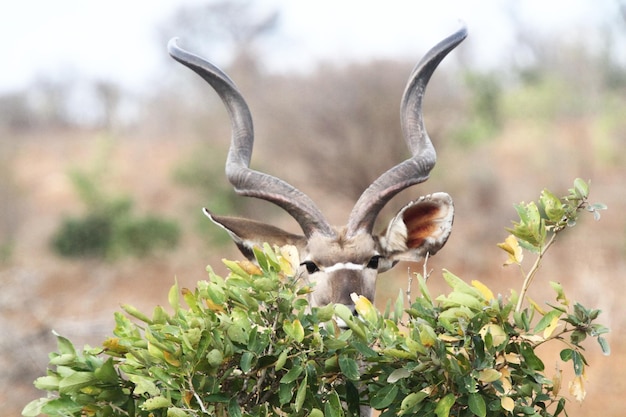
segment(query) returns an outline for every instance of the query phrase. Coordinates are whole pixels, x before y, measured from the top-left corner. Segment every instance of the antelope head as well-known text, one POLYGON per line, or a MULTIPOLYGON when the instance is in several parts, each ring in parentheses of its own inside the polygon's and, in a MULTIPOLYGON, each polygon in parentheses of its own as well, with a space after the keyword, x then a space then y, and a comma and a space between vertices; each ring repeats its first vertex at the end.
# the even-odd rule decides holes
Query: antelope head
POLYGON ((217 67, 203 59, 180 48, 174 38, 168 45, 170 55, 176 60, 193 70, 212 86, 227 107, 232 127, 232 140, 226 163, 226 175, 239 195, 260 198, 280 206, 298 222, 303 234, 293 234, 271 225, 252 220, 216 215, 204 209, 205 214, 215 223, 226 230, 244 255, 253 260, 252 248, 265 242, 281 246, 289 244, 297 247, 301 261, 301 275, 315 287, 309 299, 312 306, 322 306, 332 302, 353 305, 350 294, 355 293, 374 300, 377 275, 391 268, 399 261, 418 261, 429 255, 434 255, 445 243, 451 231, 454 211, 451 197, 445 193, 437 193, 421 197, 403 207, 390 222, 385 232, 379 235, 373 234, 374 223, 381 209, 398 193, 408 187, 426 181, 436 161, 435 150, 425 128, 422 111, 422 101, 428 81, 442 59, 466 37, 468 31, 462 28, 433 47, 412 71, 401 101, 401 125, 404 137, 412 156, 385 172, 364 191, 351 211, 347 224, 339 228, 331 226, 312 200, 308 196, 281 179, 249 168, 254 139, 252 118, 248 105, 232 80, 217 67))

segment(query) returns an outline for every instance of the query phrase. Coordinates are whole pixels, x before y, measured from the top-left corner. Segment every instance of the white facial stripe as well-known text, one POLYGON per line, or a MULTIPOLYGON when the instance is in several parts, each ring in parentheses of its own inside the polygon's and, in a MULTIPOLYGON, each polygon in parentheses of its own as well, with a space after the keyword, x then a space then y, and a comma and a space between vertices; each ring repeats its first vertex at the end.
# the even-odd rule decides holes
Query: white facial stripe
POLYGON ((332 272, 345 269, 352 270, 363 270, 365 266, 364 265, 356 264, 349 262, 347 263, 338 263, 328 267, 322 268, 326 272, 332 272))

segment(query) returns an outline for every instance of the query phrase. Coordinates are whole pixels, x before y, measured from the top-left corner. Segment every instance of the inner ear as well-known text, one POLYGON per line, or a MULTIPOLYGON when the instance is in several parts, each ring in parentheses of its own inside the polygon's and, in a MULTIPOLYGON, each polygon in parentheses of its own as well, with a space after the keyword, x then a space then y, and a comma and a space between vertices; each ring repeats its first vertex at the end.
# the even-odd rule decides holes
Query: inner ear
POLYGON ((399 211, 389 225, 382 243, 387 254, 393 260, 419 261, 428 254, 433 255, 446 243, 451 231, 454 214, 454 210, 451 197, 445 193, 436 193, 421 198, 408 204, 399 211))

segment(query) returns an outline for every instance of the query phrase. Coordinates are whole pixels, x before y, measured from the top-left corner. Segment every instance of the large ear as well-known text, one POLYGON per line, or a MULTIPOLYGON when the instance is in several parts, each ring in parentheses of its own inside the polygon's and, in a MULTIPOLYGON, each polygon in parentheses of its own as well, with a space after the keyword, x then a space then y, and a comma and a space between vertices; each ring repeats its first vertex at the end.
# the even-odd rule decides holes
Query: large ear
POLYGON ((451 197, 445 193, 435 193, 423 197, 408 204, 400 210, 390 223, 384 237, 381 242, 385 254, 392 262, 403 261, 418 261, 424 258, 427 254, 434 255, 446 242, 451 231, 454 214, 454 209, 451 197))
POLYGON ((306 244, 306 239, 304 236, 292 234, 274 226, 260 222, 242 218, 215 215, 205 208, 202 210, 214 223, 227 231, 243 255, 251 261, 255 260, 254 254, 252 250, 255 246, 261 247, 263 243, 280 246, 288 245, 295 245, 300 253, 306 244))

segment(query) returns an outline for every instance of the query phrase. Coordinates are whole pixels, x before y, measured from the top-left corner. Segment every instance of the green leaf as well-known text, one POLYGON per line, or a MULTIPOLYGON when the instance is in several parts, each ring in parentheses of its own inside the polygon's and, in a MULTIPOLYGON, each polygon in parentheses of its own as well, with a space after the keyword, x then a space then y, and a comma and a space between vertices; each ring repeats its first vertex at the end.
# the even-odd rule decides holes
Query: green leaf
POLYGON ((387 407, 394 402, 398 393, 399 389, 397 385, 386 385, 373 395, 370 401, 371 407, 378 410, 381 410, 387 407))
POLYGON ((76 372, 66 377, 61 379, 59 383, 59 394, 76 393, 80 389, 96 383, 97 379, 92 372, 76 372))
POLYGON ((541 194, 539 201, 548 219, 552 222, 556 223, 560 222, 563 218, 565 211, 563 207, 563 204, 559 198, 546 189, 544 189, 541 194))
POLYGON ((316 312, 318 320, 321 322, 325 322, 331 320, 333 316, 334 312, 334 306, 332 303, 322 307, 315 307, 314 310, 316 312))
POLYGON ((249 274, 242 268, 239 262, 223 259, 222 261, 225 265, 231 272, 231 276, 235 275, 234 276, 245 279, 249 278, 249 274))
POLYGON ((76 361, 77 357, 75 354, 70 354, 69 353, 65 354, 57 355, 51 358, 49 362, 50 365, 66 365, 68 366, 72 364, 76 361))
POLYGON ((229 401, 228 406, 228 416, 231 417, 241 417, 242 413, 241 408, 237 401, 236 397, 234 397, 229 401))
POLYGON ((289 350, 285 348, 279 355, 274 365, 274 369, 277 371, 281 370, 284 366, 286 362, 288 356, 289 350))
POLYGON ((57 391, 59 388, 59 384, 61 379, 56 375, 47 375, 49 376, 44 376, 37 378, 34 382, 34 386, 38 389, 48 391, 57 391))
POLYGON ((151 319, 146 315, 140 311, 136 308, 128 304, 122 304, 121 307, 125 312, 131 316, 136 318, 143 322, 148 324, 152 324, 153 323, 151 319))
POLYGON ((444 295, 437 296, 436 300, 441 302, 443 307, 446 308, 457 306, 466 307, 476 311, 480 311, 484 306, 483 301, 477 296, 457 291, 453 291, 446 296, 444 295))
POLYGON ((270 271, 270 263, 267 256, 269 254, 265 252, 259 247, 254 245, 253 249, 253 253, 257 262, 264 273, 266 273, 270 271))
POLYGON ((328 400, 325 404, 324 411, 324 417, 343 417, 344 414, 339 396, 336 391, 332 390, 328 395, 328 400))
POLYGON ((572 350, 572 354, 571 358, 573 363, 573 366, 575 373, 576 376, 580 376, 583 374, 584 368, 584 357, 576 350, 572 350))
POLYGON ((293 383, 282 383, 279 385, 278 394, 279 402, 282 406, 290 402, 293 397, 295 383, 291 382, 293 383))
POLYGON ((266 256, 268 262, 270 267, 275 271, 280 271, 281 267, 276 253, 268 243, 264 243, 263 246, 263 251, 266 256))
POLYGON ((59 353, 62 354, 67 354, 76 355, 76 351, 71 341, 64 337, 60 335, 55 331, 51 332, 56 336, 57 340, 57 348, 59 353))
POLYGON ((542 361, 536 355, 532 347, 527 343, 522 343, 520 346, 522 355, 526 361, 526 362, 530 368, 536 371, 543 371, 545 367, 542 361))
POLYGON ((449 271, 444 269, 442 273, 444 279, 451 288, 455 291, 461 293, 467 294, 477 299, 481 299, 481 295, 480 291, 449 271))
POLYGON ((604 337, 598 335, 597 340, 601 347, 602 351, 604 355, 610 355, 611 350, 608 342, 604 337))
POLYGON ((280 383, 283 384, 287 384, 292 382, 298 379, 298 378, 302 373, 304 369, 302 366, 294 366, 281 378, 280 383))
POLYGON ((168 301, 170 305, 174 310, 174 311, 178 311, 180 309, 179 294, 179 288, 177 282, 175 282, 175 283, 170 289, 168 295, 168 301))
POLYGON ((240 362, 240 368, 244 373, 248 373, 251 370, 252 366, 252 362, 254 358, 254 355, 250 352, 244 352, 242 355, 240 362))
POLYGON ((554 319, 560 317, 562 313, 560 310, 551 310, 542 317, 542 318, 537 324, 534 330, 535 333, 539 333, 545 329, 552 323, 554 319))
POLYGON ((359 367, 357 361, 350 357, 345 355, 341 355, 338 360, 340 369, 343 374, 349 379, 354 381, 359 379, 360 377, 359 367))
POLYGON ((162 408, 166 408, 172 405, 170 400, 168 398, 161 396, 158 396, 147 399, 140 407, 142 410, 149 411, 162 408))
POLYGON ((51 401, 54 399, 50 398, 40 398, 30 402, 23 408, 22 412, 22 416, 27 417, 36 417, 42 414, 42 408, 51 401))
POLYGON ((429 395, 426 393, 421 391, 419 392, 415 392, 408 395, 404 398, 401 404, 400 409, 400 415, 402 415, 411 412, 412 408, 424 400, 429 395))
POLYGON ((188 416, 187 412, 183 409, 178 407, 169 407, 167 411, 166 417, 188 417, 188 416))
POLYGON ((146 393, 152 396, 156 396, 160 394, 160 391, 152 380, 146 377, 138 375, 129 375, 128 377, 130 381, 134 383, 135 385, 133 392, 136 395, 140 395, 146 393))
POLYGON ((109 358, 101 367, 97 368, 94 372, 94 376, 100 381, 105 383, 114 384, 118 382, 119 377, 115 369, 112 358, 109 358))
POLYGON ((45 415, 67 416, 74 415, 82 415, 81 413, 84 409, 83 405, 78 403, 70 398, 63 396, 64 397, 56 398, 42 405, 41 412, 45 415))
POLYGON ((364 327, 362 323, 355 321, 351 310, 346 306, 342 304, 335 304, 334 309, 336 316, 342 320, 348 327, 351 330, 360 338, 363 340, 367 340, 367 339, 364 327))
POLYGON ((305 374, 305 376, 302 381, 301 381, 297 390, 294 408, 295 411, 298 412, 301 410, 305 400, 308 380, 308 375, 305 374))
POLYGON ((397 298, 394 304, 394 314, 393 319, 395 323, 399 322, 402 318, 404 314, 404 291, 400 290, 397 298))
POLYGON ((469 394, 468 401, 469 408, 476 416, 481 417, 486 417, 486 404, 484 399, 481 394, 477 393, 472 393, 474 394, 469 394))
POLYGON ((569 361, 572 358, 573 354, 573 350, 568 348, 561 350, 560 355, 561 360, 565 362, 569 361))
POLYGON ((324 414, 320 409, 316 408, 312 408, 309 414, 308 413, 308 417, 324 417, 324 414))
POLYGON ((452 393, 450 393, 438 401, 437 405, 434 412, 437 417, 448 417, 451 409, 455 402, 455 395, 452 393))
POLYGON ((589 190, 589 184, 580 178, 576 178, 574 182, 574 190, 577 197, 584 200, 588 198, 589 190))
POLYGON ((564 290, 561 284, 557 282, 551 281, 549 283, 550 285, 557 294, 556 300, 561 302, 562 305, 567 306, 570 304, 570 303, 564 292, 564 290))
POLYGON ((403 368, 399 368, 390 373, 387 378, 387 382, 392 384, 397 382, 398 380, 409 377, 411 374, 407 369, 403 368))
POLYGON ((285 320, 283 323, 283 329, 287 335, 296 341, 296 342, 301 343, 304 339, 305 334, 304 329, 301 323, 297 318, 293 321, 285 320))

